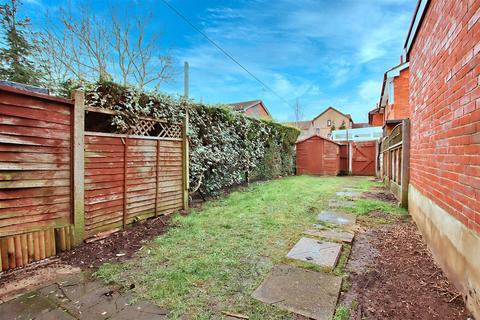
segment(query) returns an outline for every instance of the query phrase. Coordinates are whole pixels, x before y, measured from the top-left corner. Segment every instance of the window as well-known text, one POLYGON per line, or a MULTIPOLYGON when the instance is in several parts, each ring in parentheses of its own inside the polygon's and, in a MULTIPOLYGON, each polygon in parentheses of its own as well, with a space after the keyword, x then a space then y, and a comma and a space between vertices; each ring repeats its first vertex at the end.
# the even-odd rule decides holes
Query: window
POLYGON ((392 78, 388 84, 388 102, 389 104, 393 104, 394 102, 394 83, 392 78))
POLYGON ((329 126, 330 128, 331 124, 331 120, 327 120, 327 126, 329 126))
POLYGON ((320 133, 320 128, 316 128, 316 133, 320 134, 318 133, 320 133))

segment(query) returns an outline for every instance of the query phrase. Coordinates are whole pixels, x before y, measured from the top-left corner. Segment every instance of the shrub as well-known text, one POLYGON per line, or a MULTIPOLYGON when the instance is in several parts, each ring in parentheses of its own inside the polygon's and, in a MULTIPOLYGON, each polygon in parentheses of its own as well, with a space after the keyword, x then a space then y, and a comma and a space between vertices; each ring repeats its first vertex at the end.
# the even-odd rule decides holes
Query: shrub
POLYGON ((222 105, 212 106, 184 100, 156 92, 147 92, 131 87, 123 87, 113 83, 104 82, 95 84, 89 84, 84 87, 86 94, 86 103, 91 106, 123 111, 112 118, 112 124, 118 133, 124 133, 142 117, 151 117, 157 119, 165 119, 171 122, 180 122, 185 116, 187 109, 189 117, 189 128, 188 132, 190 147, 190 189, 192 193, 198 190, 207 195, 213 195, 226 188, 240 184, 251 179, 269 179, 280 176, 293 174, 294 170, 294 144, 299 134, 298 129, 281 125, 272 121, 261 120, 250 118, 234 112, 222 105))

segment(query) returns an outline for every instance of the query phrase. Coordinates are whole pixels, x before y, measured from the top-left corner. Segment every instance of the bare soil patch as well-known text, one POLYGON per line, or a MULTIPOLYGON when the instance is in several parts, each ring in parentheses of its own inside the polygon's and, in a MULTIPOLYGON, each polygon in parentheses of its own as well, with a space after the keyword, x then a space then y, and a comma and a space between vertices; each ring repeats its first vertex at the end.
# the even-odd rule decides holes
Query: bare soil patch
POLYGON ((398 201, 392 193, 388 192, 363 192, 363 197, 369 199, 379 200, 391 203, 397 203, 398 201))
POLYGON ((0 299, 4 300, 8 296, 22 292, 48 282, 58 274, 63 272, 77 269, 78 271, 87 269, 94 270, 106 262, 116 262, 128 260, 148 241, 166 232, 169 227, 169 216, 161 216, 156 218, 141 221, 129 227, 124 231, 120 231, 109 236, 109 237, 89 243, 85 243, 70 251, 62 253, 56 257, 46 260, 41 264, 35 264, 30 267, 9 271, 1 274, 0 281, 0 299))
POLYGON ((412 221, 404 222, 398 220, 390 224, 371 228, 357 234, 347 268, 350 274, 349 279, 352 285, 349 291, 341 295, 341 303, 351 306, 351 319, 391 319, 395 320, 414 319, 466 319, 470 316, 466 309, 461 296, 449 282, 441 270, 435 263, 419 232, 412 221))
POLYGON ((168 226, 169 216, 161 216, 156 218, 144 220, 135 224, 123 231, 120 231, 111 235, 107 238, 84 244, 70 251, 62 253, 59 257, 61 263, 66 264, 84 269, 87 268, 96 268, 107 262, 117 262, 130 259, 145 243, 157 236, 167 232, 168 226))

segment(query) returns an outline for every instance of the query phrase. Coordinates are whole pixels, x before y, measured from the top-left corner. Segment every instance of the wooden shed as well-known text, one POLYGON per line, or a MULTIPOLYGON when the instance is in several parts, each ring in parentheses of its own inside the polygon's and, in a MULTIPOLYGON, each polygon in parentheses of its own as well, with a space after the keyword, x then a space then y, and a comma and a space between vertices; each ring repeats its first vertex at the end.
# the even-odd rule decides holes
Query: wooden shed
POLYGON ((297 141, 296 146, 296 161, 297 175, 305 174, 318 175, 324 175, 335 176, 339 174, 340 170, 340 145, 335 142, 315 134, 302 140, 297 141))

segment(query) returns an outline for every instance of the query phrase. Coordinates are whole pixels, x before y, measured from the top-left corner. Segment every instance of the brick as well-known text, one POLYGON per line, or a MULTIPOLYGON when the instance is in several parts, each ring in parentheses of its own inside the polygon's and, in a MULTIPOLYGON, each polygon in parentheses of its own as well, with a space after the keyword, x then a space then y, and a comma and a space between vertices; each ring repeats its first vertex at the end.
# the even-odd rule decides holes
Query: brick
MULTIPOLYGON (((409 54, 410 65, 409 96, 409 104, 411 124, 411 136, 410 179, 411 183, 453 216, 473 230, 478 232, 480 223, 480 147, 480 40, 480 0, 470 0, 466 2, 455 2, 447 0, 432 1, 431 7, 427 12, 409 54)), ((400 80, 395 89, 401 90, 400 80)), ((393 108, 396 116, 398 109, 393 108)))

